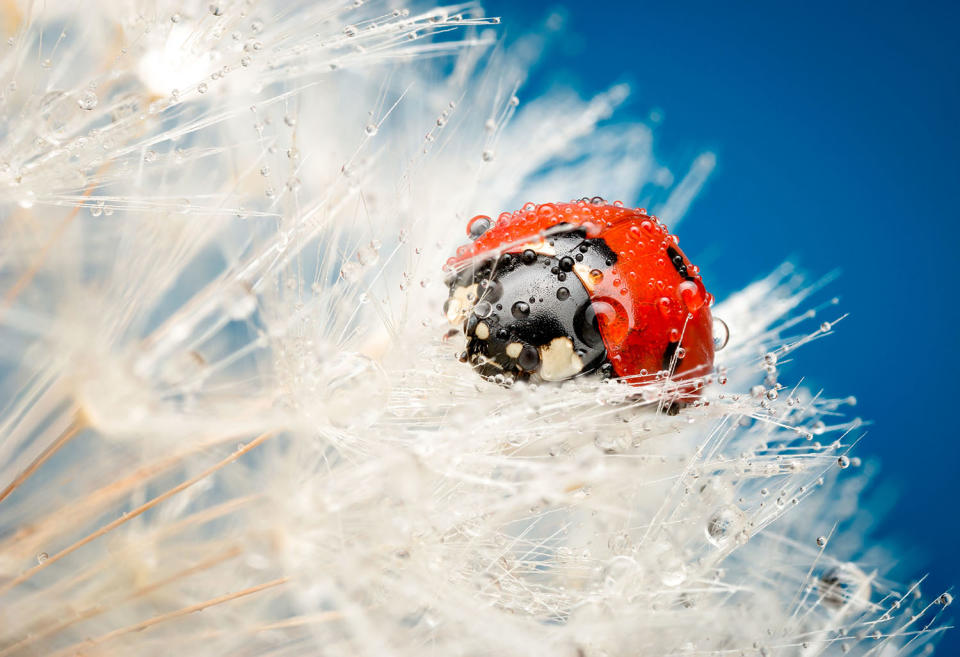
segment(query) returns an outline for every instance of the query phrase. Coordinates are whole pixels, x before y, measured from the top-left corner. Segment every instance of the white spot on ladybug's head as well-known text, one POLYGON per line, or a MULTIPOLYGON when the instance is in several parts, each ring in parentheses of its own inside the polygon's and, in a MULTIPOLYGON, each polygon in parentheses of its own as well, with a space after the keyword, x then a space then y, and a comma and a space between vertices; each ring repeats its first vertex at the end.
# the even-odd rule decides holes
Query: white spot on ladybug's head
POLYGON ((506 347, 505 352, 508 357, 516 359, 519 356, 523 346, 521 343, 515 342, 511 342, 506 347))
POLYGON ((478 285, 475 283, 469 286, 457 286, 452 293, 444 305, 444 314, 446 318, 451 324, 458 325, 469 315, 477 298, 478 285))
POLYGON ((582 359, 575 353, 573 343, 569 337, 556 337, 549 344, 540 347, 541 366, 539 374, 544 381, 558 381, 570 378, 580 373, 583 368, 582 359))
POLYGON ((475 332, 476 337, 481 340, 485 340, 489 338, 490 332, 488 327, 485 322, 479 322, 476 327, 475 332))

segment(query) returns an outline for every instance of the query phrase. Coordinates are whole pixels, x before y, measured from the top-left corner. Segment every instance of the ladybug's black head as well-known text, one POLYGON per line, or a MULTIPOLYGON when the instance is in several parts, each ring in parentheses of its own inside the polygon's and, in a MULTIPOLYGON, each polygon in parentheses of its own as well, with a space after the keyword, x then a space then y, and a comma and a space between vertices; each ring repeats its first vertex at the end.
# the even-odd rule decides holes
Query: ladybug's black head
POLYGON ((582 228, 558 232, 540 243, 524 245, 520 250, 484 260, 458 273, 449 280, 450 295, 444 309, 448 320, 462 326, 467 340, 466 359, 485 378, 525 379, 556 381, 599 370, 609 373, 610 369, 588 291, 581 277, 606 269, 615 262, 615 256, 601 240, 588 240, 582 228))

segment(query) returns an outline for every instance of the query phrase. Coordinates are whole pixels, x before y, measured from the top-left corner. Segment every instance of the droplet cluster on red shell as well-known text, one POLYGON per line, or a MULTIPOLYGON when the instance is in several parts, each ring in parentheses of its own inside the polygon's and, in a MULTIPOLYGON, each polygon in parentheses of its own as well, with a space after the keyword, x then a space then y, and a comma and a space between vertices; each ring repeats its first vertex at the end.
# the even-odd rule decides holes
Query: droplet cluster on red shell
POLYGON ((706 291, 698 268, 690 262, 664 224, 641 208, 630 208, 595 197, 567 203, 526 204, 520 211, 501 214, 496 221, 482 214, 468 221, 467 234, 473 242, 460 247, 446 264, 450 294, 444 309, 448 320, 464 329, 468 346, 463 356, 481 375, 498 380, 529 379, 551 382, 594 372, 640 384, 656 378, 694 381, 712 372, 714 355, 712 296, 706 291))

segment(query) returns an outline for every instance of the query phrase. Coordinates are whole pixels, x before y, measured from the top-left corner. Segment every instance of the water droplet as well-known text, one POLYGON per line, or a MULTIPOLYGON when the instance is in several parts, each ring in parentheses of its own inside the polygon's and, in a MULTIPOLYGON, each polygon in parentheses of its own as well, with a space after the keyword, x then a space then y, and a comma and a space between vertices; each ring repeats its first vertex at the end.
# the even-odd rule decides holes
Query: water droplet
POLYGON ((715 351, 720 351, 728 344, 729 338, 729 329, 726 323, 721 318, 713 317, 713 339, 715 351))
POLYGON ((574 317, 574 329, 577 336, 590 347, 597 347, 603 345, 603 337, 600 332, 601 317, 604 321, 607 338, 617 343, 624 339, 630 328, 629 321, 620 321, 627 316, 622 305, 614 299, 603 297, 587 303, 578 310, 574 317))
POLYGON ((517 319, 526 319, 530 313, 530 307, 526 302, 518 301, 512 305, 511 311, 512 315, 517 319))
POLYGON ((850 465, 850 460, 846 455, 841 455, 837 460, 837 465, 842 469, 847 469, 850 465))
POLYGON ((473 314, 482 319, 489 317, 492 312, 492 308, 491 304, 486 301, 480 301, 474 306, 473 310, 473 314))
POLYGON ((98 98, 95 92, 89 89, 81 93, 77 100, 78 105, 82 110, 89 111, 94 109, 98 103, 98 98))
POLYGON ((373 123, 368 123, 364 129, 365 133, 369 136, 373 136, 377 134, 378 130, 378 126, 373 123))
POLYGON ((493 160, 495 156, 495 151, 488 149, 482 151, 481 157, 484 162, 488 162, 493 160))
POLYGON ((733 505, 728 505, 714 511, 707 520, 706 531, 708 540, 717 547, 722 547, 728 544, 743 529, 746 522, 746 517, 742 510, 733 505))
POLYGON ((704 298, 699 286, 695 282, 686 280, 679 284, 678 289, 681 298, 690 312, 695 312, 703 306, 704 298))
POLYGON ((945 592, 938 597, 936 601, 937 604, 945 607, 950 605, 953 599, 951 594, 945 592))
POLYGON ((361 265, 368 266, 373 264, 379 259, 379 247, 376 242, 372 241, 368 244, 360 247, 357 251, 357 259, 361 265))
POLYGON ((661 297, 657 302, 657 307, 661 314, 665 317, 669 317, 671 313, 671 300, 666 297, 661 297))
POLYGON ((208 86, 206 82, 202 82, 198 84, 197 89, 198 93, 203 94, 207 92, 208 88, 208 86))
POLYGON ((816 539, 816 543, 818 547, 823 548, 827 545, 828 541, 828 539, 824 536, 818 536, 816 539))
POLYGON ((490 217, 483 215, 478 215, 470 220, 467 226, 467 234, 472 239, 476 239, 483 235, 492 226, 492 221, 490 217))
POLYGON ((346 282, 354 282, 359 279, 362 269, 358 263, 354 262, 346 262, 341 268, 340 275, 346 282))
POLYGON ((38 563, 42 563, 46 561, 49 557, 48 553, 44 552, 41 552, 36 555, 36 559, 38 563))
POLYGON ((520 367, 527 371, 532 371, 536 370, 540 363, 539 350, 532 345, 526 344, 522 349, 517 358, 517 362, 520 367))
POLYGON ((823 332, 827 332, 831 330, 832 326, 830 322, 823 322, 820 326, 820 331, 823 332))
POLYGON ((556 293, 557 299, 561 301, 568 299, 570 295, 568 288, 564 287, 559 287, 556 293))

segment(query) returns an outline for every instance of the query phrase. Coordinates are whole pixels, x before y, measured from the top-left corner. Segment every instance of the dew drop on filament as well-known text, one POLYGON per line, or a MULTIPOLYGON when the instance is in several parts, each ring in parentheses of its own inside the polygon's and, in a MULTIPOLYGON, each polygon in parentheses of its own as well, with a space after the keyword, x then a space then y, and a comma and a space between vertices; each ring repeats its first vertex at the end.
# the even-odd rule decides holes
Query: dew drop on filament
POLYGON ((81 93, 77 101, 78 105, 82 110, 89 111, 93 110, 98 105, 98 98, 95 92, 88 89, 81 93))
POLYGON ((720 351, 727 346, 729 339, 729 329, 726 323, 721 318, 713 317, 713 335, 714 351, 720 351))

